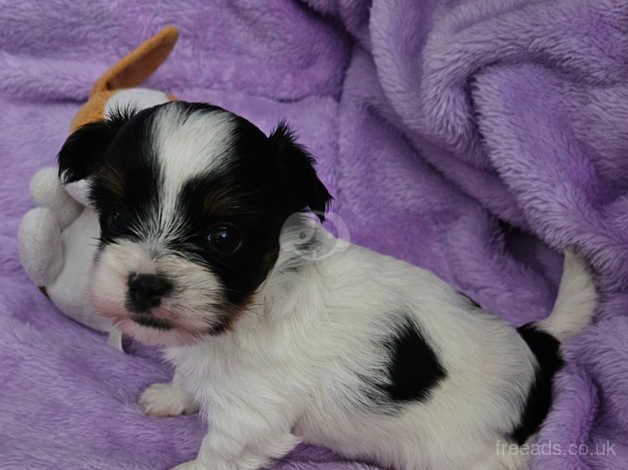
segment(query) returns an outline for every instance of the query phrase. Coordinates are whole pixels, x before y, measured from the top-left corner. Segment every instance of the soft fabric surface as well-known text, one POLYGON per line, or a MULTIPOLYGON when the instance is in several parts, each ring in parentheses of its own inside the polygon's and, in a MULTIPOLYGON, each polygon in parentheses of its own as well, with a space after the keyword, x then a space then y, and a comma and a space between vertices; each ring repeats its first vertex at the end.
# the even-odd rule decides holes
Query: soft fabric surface
MULTIPOLYGON (((348 225, 352 240, 432 270, 515 325, 545 316, 551 307, 560 270, 560 249, 572 246, 595 267, 603 297, 596 323, 567 345, 569 362, 557 379, 557 401, 538 439, 543 446, 534 458, 534 469, 628 468, 628 331, 626 282, 628 278, 628 42, 628 7, 623 0, 376 0, 310 0, 305 2, 273 0, 71 1, 2 1, 0 7, 0 156, 2 179, 0 192, 0 468, 162 469, 193 457, 206 426, 195 417, 157 419, 143 416, 134 402, 144 385, 168 379, 170 372, 154 352, 132 345, 128 356, 110 349, 103 338, 59 314, 27 279, 19 264, 15 237, 20 217, 30 206, 27 182, 37 168, 52 163, 73 115, 97 76, 118 58, 166 23, 178 25, 182 34, 177 49, 149 84, 189 100, 210 101, 241 113, 269 131, 281 117, 288 120, 319 159, 320 172, 337 198, 333 209, 348 225), (605 453, 602 444, 608 440, 613 447, 605 453)), ((326 450, 302 446, 275 467, 288 470, 377 468, 342 460, 326 450)))

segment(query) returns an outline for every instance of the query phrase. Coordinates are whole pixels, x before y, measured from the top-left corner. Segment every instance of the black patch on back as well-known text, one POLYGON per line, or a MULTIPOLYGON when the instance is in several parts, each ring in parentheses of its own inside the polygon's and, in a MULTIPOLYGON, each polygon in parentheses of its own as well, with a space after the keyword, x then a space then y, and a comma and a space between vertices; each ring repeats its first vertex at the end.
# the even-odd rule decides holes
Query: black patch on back
POLYGON ((517 330, 537 359, 538 365, 533 382, 530 387, 524 409, 522 413, 520 422, 510 434, 510 438, 521 446, 533 434, 537 432, 547 415, 552 402, 553 396, 552 388, 554 375, 564 364, 560 351, 560 342, 551 335, 536 328, 534 324, 527 324, 517 329, 517 330))
POLYGON ((395 402, 424 401, 428 399, 431 391, 438 383, 446 377, 446 371, 440 363, 435 353, 423 336, 414 321, 408 316, 404 315, 400 319, 395 332, 388 338, 384 344, 385 349, 390 353, 390 362, 388 372, 388 381, 377 386, 385 393, 388 400, 395 402))

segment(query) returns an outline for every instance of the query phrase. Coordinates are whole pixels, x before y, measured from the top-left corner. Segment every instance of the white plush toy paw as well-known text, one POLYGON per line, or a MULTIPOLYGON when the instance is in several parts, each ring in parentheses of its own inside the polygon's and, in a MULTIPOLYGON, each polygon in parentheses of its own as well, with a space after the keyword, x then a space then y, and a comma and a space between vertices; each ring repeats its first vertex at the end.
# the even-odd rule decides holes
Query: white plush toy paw
POLYGON ((22 220, 18 233, 20 257, 25 270, 36 286, 43 287, 55 281, 63 266, 63 245, 61 231, 80 215, 82 207, 66 193, 57 175, 57 169, 53 167, 47 167, 38 171, 32 178, 30 187, 32 199, 37 207, 30 210, 22 220))
POLYGON ((53 212, 58 222, 61 229, 65 228, 79 216, 84 206, 75 200, 66 190, 66 188, 59 179, 57 167, 44 167, 35 173, 30 182, 30 190, 33 201, 36 206, 47 207, 53 212))
POLYGON ((60 227, 57 219, 52 211, 46 207, 36 207, 27 212, 23 218, 19 230, 19 251, 22 264, 27 274, 36 286, 43 287, 53 282, 57 277, 63 266, 63 246, 60 227))

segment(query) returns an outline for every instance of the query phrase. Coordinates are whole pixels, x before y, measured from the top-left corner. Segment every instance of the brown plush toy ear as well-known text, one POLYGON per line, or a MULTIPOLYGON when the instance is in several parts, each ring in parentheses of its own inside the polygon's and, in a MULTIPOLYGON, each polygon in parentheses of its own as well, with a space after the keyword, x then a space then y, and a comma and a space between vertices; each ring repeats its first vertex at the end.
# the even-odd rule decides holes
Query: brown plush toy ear
POLYGON ((90 92, 90 96, 103 91, 135 87, 139 85, 155 71, 166 59, 176 44, 178 37, 178 30, 172 26, 166 26, 152 37, 144 42, 116 63, 97 80, 90 92))
MULTIPOLYGON (((155 71, 166 59, 176 44, 178 37, 178 30, 172 26, 167 26, 126 55, 106 71, 95 83, 89 93, 89 99, 80 109, 71 122, 70 131, 74 132, 83 125, 88 123, 102 120, 106 103, 118 89, 135 87, 139 85, 155 71)), ((168 95, 170 99, 174 99, 172 95, 168 95)))

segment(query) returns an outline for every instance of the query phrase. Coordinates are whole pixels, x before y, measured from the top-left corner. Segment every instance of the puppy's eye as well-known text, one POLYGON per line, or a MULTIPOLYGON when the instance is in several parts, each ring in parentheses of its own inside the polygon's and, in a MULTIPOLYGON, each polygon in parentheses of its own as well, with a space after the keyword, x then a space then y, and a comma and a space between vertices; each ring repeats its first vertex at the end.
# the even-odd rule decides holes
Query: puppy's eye
POLYGON ((242 243, 242 239, 239 230, 234 226, 230 224, 218 224, 211 227, 210 228, 207 235, 207 240, 211 249, 225 255, 230 255, 236 252, 240 247, 242 243))
POLYGON ((116 233, 124 230, 126 220, 124 211, 117 207, 113 207, 108 213, 106 217, 106 229, 110 232, 116 233))

